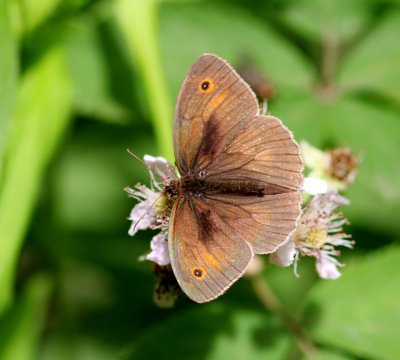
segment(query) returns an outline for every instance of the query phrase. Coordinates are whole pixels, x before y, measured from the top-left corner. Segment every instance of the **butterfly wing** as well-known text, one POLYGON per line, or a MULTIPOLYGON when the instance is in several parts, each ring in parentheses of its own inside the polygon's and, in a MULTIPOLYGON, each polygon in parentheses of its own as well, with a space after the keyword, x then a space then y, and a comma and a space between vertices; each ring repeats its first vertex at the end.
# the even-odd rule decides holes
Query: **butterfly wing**
POLYGON ((302 183, 302 174, 303 164, 299 154, 299 148, 289 130, 283 126, 280 120, 272 116, 260 115, 257 99, 250 88, 227 62, 213 54, 206 54, 201 56, 189 70, 178 97, 174 125, 174 146, 176 163, 181 174, 190 173, 230 180, 253 180, 285 189, 298 190, 302 183), (202 86, 206 82, 209 86, 204 90, 202 86))
POLYGON ((249 244, 236 234, 235 230, 221 219, 220 213, 216 212, 210 204, 199 199, 180 195, 174 204, 170 218, 169 241, 169 252, 173 270, 179 284, 188 297, 199 303, 210 301, 224 293, 245 271, 253 256, 253 252, 249 244))
MULTIPOLYGON (((257 101, 253 92, 227 62, 214 55, 207 54, 200 57, 190 69, 182 87, 177 103, 174 126, 174 142, 177 165, 182 174, 190 173, 196 175, 200 175, 208 181, 223 183, 233 182, 248 183, 261 189, 263 195, 270 195, 288 193, 292 191, 299 193, 303 179, 302 172, 303 166, 299 148, 291 133, 277 117, 260 115, 257 101), (204 91, 201 85, 208 81, 209 87, 204 91)), ((299 204, 301 200, 298 194, 287 195, 289 202, 298 216, 300 212, 299 204), (290 200, 297 199, 296 205, 290 200)), ((261 207, 266 205, 260 202, 261 207)))
POLYGON ((289 192, 272 195, 265 195, 261 197, 255 196, 242 196, 235 194, 222 194, 206 195, 202 200, 211 211, 216 214, 220 222, 222 222, 234 232, 237 237, 251 245, 253 252, 257 254, 265 254, 273 252, 286 241, 289 235, 294 231, 300 212, 301 193, 297 192, 291 191, 289 192))
POLYGON ((260 189, 258 196, 250 196, 244 191, 211 192, 197 198, 189 195, 181 195, 174 204, 169 231, 169 249, 173 270, 184 292, 195 301, 202 302, 212 300, 228 288, 247 268, 253 253, 271 253, 286 241, 293 230, 300 215, 302 172, 303 166, 298 147, 291 134, 276 117, 260 115, 256 97, 249 87, 225 61, 214 55, 202 55, 189 71, 178 98, 174 126, 174 144, 177 167, 182 175, 193 175, 218 184, 235 184, 237 190, 248 187, 260 189), (203 276, 198 277, 194 272, 197 268, 203 276))
MULTIPOLYGON (((264 194, 269 194, 293 191, 298 191, 302 184, 303 178, 302 174, 303 164, 300 155, 300 150, 291 133, 287 128, 283 126, 280 120, 272 116, 258 115, 240 132, 235 135, 230 144, 225 147, 222 151, 215 155, 213 161, 204 168, 198 163, 199 169, 210 180, 217 180, 221 182, 236 181, 249 181, 258 185, 264 189, 264 194)), ((219 141, 218 137, 215 141, 219 141)))
POLYGON ((231 141, 254 117, 258 112, 258 103, 254 94, 246 83, 242 80, 228 63, 214 55, 207 54, 200 57, 190 69, 180 91, 175 112, 174 127, 174 147, 177 166, 181 174, 188 173, 195 173, 200 167, 204 167, 211 163, 216 155, 222 151, 231 141))

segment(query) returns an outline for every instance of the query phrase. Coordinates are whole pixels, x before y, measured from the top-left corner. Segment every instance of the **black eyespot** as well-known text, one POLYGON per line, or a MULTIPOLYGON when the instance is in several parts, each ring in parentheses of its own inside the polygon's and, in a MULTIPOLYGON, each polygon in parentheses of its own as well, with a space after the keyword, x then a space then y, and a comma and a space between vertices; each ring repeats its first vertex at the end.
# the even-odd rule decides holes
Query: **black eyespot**
POLYGON ((205 81, 203 83, 202 81, 201 87, 203 91, 204 89, 204 91, 208 89, 210 85, 209 81, 205 81))
POLYGON ((194 276, 198 277, 202 277, 202 273, 203 274, 202 270, 198 269, 194 269, 193 273, 194 275, 194 276))

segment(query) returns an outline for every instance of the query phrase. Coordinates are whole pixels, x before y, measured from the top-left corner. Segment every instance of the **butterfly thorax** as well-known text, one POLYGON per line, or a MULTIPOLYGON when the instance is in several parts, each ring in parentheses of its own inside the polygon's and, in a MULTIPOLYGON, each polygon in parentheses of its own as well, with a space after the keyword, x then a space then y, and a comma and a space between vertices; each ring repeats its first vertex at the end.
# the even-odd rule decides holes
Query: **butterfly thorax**
POLYGON ((211 179, 193 175, 184 175, 178 180, 174 180, 165 188, 165 192, 171 196, 180 195, 187 195, 201 197, 208 194, 234 194, 246 196, 255 196, 262 197, 265 193, 265 186, 259 184, 253 181, 237 180, 222 181, 217 179, 211 179))

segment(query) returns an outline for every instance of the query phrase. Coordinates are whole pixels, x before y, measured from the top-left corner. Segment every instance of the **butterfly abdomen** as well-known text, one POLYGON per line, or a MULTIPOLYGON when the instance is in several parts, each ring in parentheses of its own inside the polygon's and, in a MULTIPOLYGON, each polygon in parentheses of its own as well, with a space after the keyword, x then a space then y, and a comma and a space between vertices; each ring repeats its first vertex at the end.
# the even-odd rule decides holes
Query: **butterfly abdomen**
POLYGON ((255 196, 260 197, 264 196, 264 186, 259 184, 255 182, 249 181, 238 180, 234 181, 209 181, 207 188, 207 193, 212 194, 234 194, 244 196, 255 196))
POLYGON ((167 186, 165 191, 172 196, 181 194, 201 197, 208 194, 233 194, 245 196, 256 196, 261 197, 267 193, 265 186, 256 182, 240 180, 225 181, 221 181, 193 176, 182 176, 179 180, 173 181, 167 186))

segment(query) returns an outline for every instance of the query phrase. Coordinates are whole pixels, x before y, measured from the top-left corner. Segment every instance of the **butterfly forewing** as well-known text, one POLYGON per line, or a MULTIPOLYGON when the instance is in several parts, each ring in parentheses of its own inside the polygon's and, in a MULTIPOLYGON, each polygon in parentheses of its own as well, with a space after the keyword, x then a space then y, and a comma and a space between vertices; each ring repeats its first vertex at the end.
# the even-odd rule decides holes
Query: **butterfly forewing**
POLYGON ((175 113, 174 128, 174 146, 176 163, 181 174, 189 172, 195 173, 212 162, 215 156, 220 153, 247 124, 253 120, 258 111, 258 104, 255 96, 249 87, 225 61, 214 55, 202 55, 188 72, 179 94, 175 113))
POLYGON ((275 186, 281 187, 282 191, 292 190, 297 191, 302 183, 302 172, 303 164, 299 154, 299 147, 293 139, 292 134, 284 127, 279 119, 271 116, 264 116, 260 115, 255 117, 250 124, 238 134, 237 133, 230 145, 217 155, 212 163, 207 166, 203 171, 210 180, 216 178, 220 181, 231 181, 235 180, 252 181, 260 184, 264 184, 265 192, 268 193, 268 188, 275 186))

